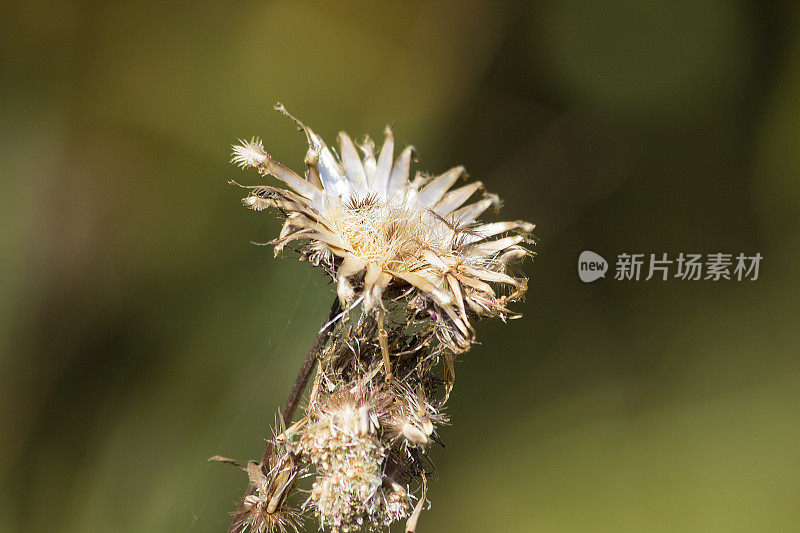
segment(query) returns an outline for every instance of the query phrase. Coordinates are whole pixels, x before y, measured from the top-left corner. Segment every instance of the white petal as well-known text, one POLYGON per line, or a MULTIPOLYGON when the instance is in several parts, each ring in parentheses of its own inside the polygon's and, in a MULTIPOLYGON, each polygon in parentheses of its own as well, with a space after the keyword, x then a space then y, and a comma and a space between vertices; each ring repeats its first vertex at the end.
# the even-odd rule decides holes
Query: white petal
POLYGON ((317 137, 311 131, 311 135, 316 138, 316 144, 315 149, 318 149, 318 167, 321 180, 328 196, 338 197, 342 196, 349 197, 350 187, 344 175, 344 171, 339 166, 329 148, 317 137))
POLYGON ((523 221, 510 221, 506 222, 498 222, 486 224, 479 226, 472 231, 475 233, 473 240, 478 240, 490 237, 509 231, 519 231, 527 234, 533 231, 535 226, 533 224, 523 221))
POLYGON ((319 175, 327 195, 332 198, 337 198, 341 196, 349 196, 350 192, 350 188, 345 177, 344 171, 339 165, 329 148, 325 145, 324 141, 309 128, 290 114, 280 103, 275 108, 295 122, 305 132, 309 146, 309 154, 307 154, 307 159, 312 161, 316 158, 316 164, 319 171, 319 175))
POLYGON ((367 189, 366 173, 356 148, 350 137, 342 131, 339 135, 340 149, 346 177, 356 191, 363 194, 367 189))
POLYGON ((487 256, 491 256, 523 241, 525 237, 517 235, 486 242, 476 246, 470 251, 470 255, 487 256))
POLYGON ((414 148, 410 146, 405 148, 396 161, 392 169, 387 190, 387 196, 390 197, 398 193, 402 193, 407 188, 410 165, 411 158, 414 152, 414 148))
POLYGON ((372 188, 373 178, 376 168, 376 162, 374 150, 374 142, 366 135, 363 143, 359 146, 364 154, 363 164, 364 166, 368 187, 372 188))
POLYGON ((391 130, 387 127, 385 131, 385 140, 377 162, 376 169, 373 177, 371 189, 376 192, 385 199, 387 191, 393 158, 394 140, 391 130))
POLYGON ((345 307, 354 299, 355 295, 354 289, 345 276, 340 276, 337 285, 337 295, 342 306, 345 307))
POLYGON ((234 145, 231 162, 236 164, 242 168, 259 166, 263 161, 266 154, 261 140, 254 136, 249 142, 239 138, 240 145, 234 145))
POLYGON ((442 197, 452 186, 460 176, 464 174, 465 170, 463 166, 459 166, 451 169, 439 176, 435 178, 419 192, 418 201, 421 206, 426 207, 430 207, 437 203, 442 197))
POLYGON ((459 207, 471 197, 471 196, 484 185, 479 181, 478 181, 459 188, 446 194, 440 202, 436 204, 434 210, 439 214, 443 216, 448 214, 459 207))
POLYGON ((456 211, 450 214, 449 219, 458 225, 472 222, 478 218, 484 211, 493 205, 495 205, 500 201, 495 197, 489 197, 459 209, 456 211))

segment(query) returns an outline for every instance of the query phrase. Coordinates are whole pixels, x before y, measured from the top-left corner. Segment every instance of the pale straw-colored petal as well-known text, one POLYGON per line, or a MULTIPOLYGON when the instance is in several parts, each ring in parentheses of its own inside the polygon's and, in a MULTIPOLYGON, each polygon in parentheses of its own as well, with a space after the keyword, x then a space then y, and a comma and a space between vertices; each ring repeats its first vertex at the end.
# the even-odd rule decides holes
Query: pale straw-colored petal
POLYGON ((465 337, 470 338, 470 333, 465 322, 463 322, 461 318, 452 307, 452 304, 448 305, 439 305, 442 309, 461 333, 465 337))
POLYGON ((363 195, 368 189, 365 170, 352 139, 344 132, 339 133, 339 140, 343 166, 348 180, 353 188, 359 193, 363 195))
POLYGON ((341 277, 350 277, 357 274, 362 271, 367 267, 367 260, 349 254, 342 262, 338 270, 338 275, 341 277))
POLYGON ((410 169, 410 164, 414 149, 412 146, 407 146, 401 153, 397 159, 391 171, 387 191, 387 197, 391 198, 393 196, 404 191, 408 185, 408 180, 410 169))
POLYGON ((495 197, 489 197, 463 207, 451 213, 448 218, 457 224, 463 224, 473 222, 490 207, 494 205, 497 205, 498 201, 495 197))
POLYGON ((283 182, 304 197, 317 203, 321 202, 322 193, 319 189, 283 165, 272 159, 267 154, 263 154, 258 161, 254 161, 255 164, 248 166, 254 166, 261 174, 269 174, 283 182))
POLYGON ((421 290, 425 293, 429 294, 432 299, 440 306, 449 306, 452 302, 452 298, 443 291, 436 287, 436 285, 418 273, 406 272, 396 272, 394 271, 390 273, 396 277, 402 279, 411 285, 421 290))
POLYGON ((391 129, 387 127, 385 131, 385 140, 378 159, 371 189, 385 199, 387 196, 387 189, 393 160, 394 142, 394 138, 391 129))
POLYGON ((527 256, 533 253, 521 247, 517 247, 507 251, 502 254, 499 259, 501 263, 506 264, 520 260, 527 256))
POLYGON ((328 197, 336 198, 349 196, 350 188, 345 177, 345 173, 323 140, 318 136, 308 127, 289 113, 280 103, 274 108, 296 123, 304 132, 307 138, 309 146, 309 153, 306 158, 313 162, 315 160, 321 181, 328 197))
POLYGON ((365 170, 367 186, 371 189, 373 182, 373 177, 375 173, 377 164, 376 165, 376 160, 374 143, 369 136, 365 136, 364 141, 358 146, 364 154, 363 165, 365 170))
POLYGON ((527 234, 531 233, 535 227, 533 224, 523 221, 508 221, 504 222, 497 222, 485 224, 474 228, 472 231, 479 239, 491 237, 509 231, 516 231, 527 234))
POLYGON ((485 269, 463 266, 461 271, 465 274, 485 281, 508 284, 514 286, 520 286, 520 281, 506 274, 485 269))
POLYGON ((379 307, 382 297, 383 291, 391 281, 391 275, 382 271, 382 269, 374 263, 369 263, 366 268, 366 273, 364 281, 364 291, 365 293, 364 306, 367 311, 379 307))
POLYGON ((492 256, 502 251, 523 241, 524 237, 520 235, 516 235, 482 243, 470 248, 469 255, 474 256, 492 256))
POLYGON ((463 204, 477 191, 483 187, 482 182, 477 181, 461 187, 448 193, 438 202, 434 208, 434 211, 443 216, 448 215, 463 204))
POLYGON ((422 251, 422 257, 430 264, 440 270, 444 271, 448 269, 448 265, 443 261, 443 259, 430 249, 427 249, 422 251))
MULTIPOLYGON (((464 328, 472 329, 469 323, 464 305, 464 296, 457 278, 453 274, 448 274, 446 278, 451 290, 455 297, 456 302, 458 306, 461 320, 463 324, 464 328)), ((468 335, 468 332, 461 328, 464 335, 468 335)))
POLYGON ((459 272, 457 275, 458 279, 461 283, 461 284, 481 292, 485 293, 494 297, 495 293, 494 289, 487 283, 468 275, 459 272))
POLYGON ((465 172, 464 166, 459 166, 451 169, 439 176, 435 178, 420 191, 418 197, 419 204, 424 207, 431 207, 441 200, 442 197, 465 172))

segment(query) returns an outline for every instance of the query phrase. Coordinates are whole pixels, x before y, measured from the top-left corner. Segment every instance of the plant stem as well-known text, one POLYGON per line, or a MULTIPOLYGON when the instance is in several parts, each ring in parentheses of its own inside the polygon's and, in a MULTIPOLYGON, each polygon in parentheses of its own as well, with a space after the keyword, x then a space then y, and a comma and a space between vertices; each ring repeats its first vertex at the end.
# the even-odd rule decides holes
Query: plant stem
MULTIPOLYGON (((323 328, 318 334, 304 361, 299 373, 291 390, 281 414, 284 426, 288 427, 300 402, 314 367, 314 364, 321 354, 321 351, 327 341, 328 333, 327 328, 323 328)), ((338 298, 334 298, 330 311, 324 325, 334 320, 337 315, 341 312, 341 307, 338 298)), ((268 470, 268 460, 274 445, 273 441, 269 439, 262 460, 262 467, 265 471, 268 470)))
MULTIPOLYGON (((338 298, 334 298, 329 314, 306 357, 289 395, 281 415, 284 427, 288 426, 299 404, 312 372, 316 360, 321 356, 321 352, 328 338, 328 326, 342 310, 338 298)), ((234 514, 233 520, 228 529, 228 533, 241 533, 246 526, 242 519, 243 513, 247 513, 241 505, 234 514)), ((274 439, 268 439, 260 466, 265 475, 269 475, 269 460, 274 451, 274 439)), ((248 488, 245 496, 255 493, 252 483, 248 488)))

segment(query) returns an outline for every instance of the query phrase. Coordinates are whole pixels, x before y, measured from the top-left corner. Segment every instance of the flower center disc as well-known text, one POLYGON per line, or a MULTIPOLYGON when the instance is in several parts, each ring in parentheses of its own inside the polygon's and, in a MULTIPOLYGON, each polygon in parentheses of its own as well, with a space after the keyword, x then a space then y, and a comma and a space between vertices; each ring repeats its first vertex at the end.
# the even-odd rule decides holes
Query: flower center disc
POLYGON ((432 247, 431 227, 423 221, 418 213, 414 213, 403 206, 394 206, 368 198, 364 200, 354 200, 338 208, 331 218, 335 231, 353 250, 356 256, 389 270, 408 270, 413 268, 412 262, 419 257, 420 249, 432 247))

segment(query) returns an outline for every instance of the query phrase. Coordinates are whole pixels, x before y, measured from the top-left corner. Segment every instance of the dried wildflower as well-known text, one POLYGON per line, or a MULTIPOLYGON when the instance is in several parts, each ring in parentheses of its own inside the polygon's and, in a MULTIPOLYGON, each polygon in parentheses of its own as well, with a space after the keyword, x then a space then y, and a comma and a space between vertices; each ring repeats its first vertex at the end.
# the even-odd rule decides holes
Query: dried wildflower
MULTIPOLYGON (((407 146, 394 161, 394 137, 387 127, 382 149, 376 155, 373 142, 367 137, 360 146, 364 157, 359 157, 355 144, 345 132, 339 134, 340 158, 309 128, 293 118, 308 139, 305 179, 269 157, 258 138, 234 147, 233 161, 243 167, 252 167, 285 183, 291 190, 262 186, 254 187, 242 203, 252 209, 278 208, 286 217, 282 232, 273 242, 276 255, 291 241, 300 240, 305 243, 300 250, 302 257, 326 269, 337 284, 337 294, 344 306, 361 301, 365 311, 382 308, 382 299, 387 290, 414 299, 420 311, 426 311, 436 318, 437 326, 448 328, 445 338, 457 352, 467 350, 474 335, 469 318, 483 316, 504 318, 517 316, 507 309, 508 302, 519 298, 527 291, 526 279, 509 274, 508 264, 531 253, 522 246, 534 225, 523 221, 482 223, 476 221, 488 208, 500 204, 497 196, 484 193, 483 198, 465 205, 484 186, 479 181, 450 190, 465 173, 463 167, 456 167, 432 179, 418 172, 411 182, 409 177, 413 148, 407 146), (510 287, 508 294, 498 294, 499 286, 510 287)), ((276 108, 288 115, 282 106, 276 108)))
POLYGON ((284 444, 273 441, 270 455, 265 466, 252 460, 244 469, 231 459, 215 456, 211 460, 232 464, 241 468, 247 472, 249 479, 249 487, 235 515, 230 529, 231 533, 240 533, 249 530, 254 533, 270 533, 277 531, 284 533, 290 529, 296 532, 302 523, 300 512, 288 505, 287 500, 296 483, 299 474, 302 468, 296 461, 293 453, 288 450, 284 444))
POLYGON ((515 317, 506 305, 526 293, 526 279, 511 274, 509 264, 531 253, 523 245, 534 226, 524 221, 479 223, 477 218, 500 201, 492 194, 466 204, 483 187, 478 181, 450 190, 465 171, 459 166, 431 179, 418 173, 408 182, 413 149, 406 147, 395 161, 393 133, 387 128, 383 147, 377 156, 369 137, 361 144, 363 158, 345 133, 339 134, 340 158, 314 132, 295 119, 309 141, 304 178, 270 158, 257 138, 234 147, 234 162, 282 180, 289 189, 256 185, 242 203, 258 211, 274 206, 286 217, 280 236, 274 241, 276 255, 291 241, 301 241, 300 257, 324 268, 337 284, 337 298, 305 361, 282 414, 279 427, 290 426, 270 440, 261 463, 249 463, 250 485, 228 533, 240 533, 248 528, 257 533, 299 527, 300 513, 286 503, 301 471, 313 470, 315 476, 302 510, 315 514, 321 526, 336 533, 383 527, 406 518, 406 532, 414 532, 427 497, 427 476, 436 469, 428 454, 432 444, 442 444, 436 428, 449 421, 443 411, 454 382, 454 357, 470 348, 474 335, 471 320, 478 317, 515 317), (318 370, 301 420, 289 425, 315 366, 318 370), (354 323, 346 319, 360 303, 363 309, 354 323))
POLYGON ((387 525, 399 517, 404 517, 409 507, 408 503, 399 499, 396 491, 390 492, 388 498, 382 489, 383 481, 382 467, 386 456, 386 450, 379 436, 379 411, 386 407, 380 393, 367 395, 346 391, 323 402, 315 401, 316 409, 309 413, 309 421, 299 440, 297 451, 317 468, 318 475, 313 485, 307 504, 313 506, 322 526, 329 525, 334 532, 341 531, 345 532, 356 529, 365 524, 387 525))
POLYGON ((416 392, 402 386, 402 392, 398 396, 398 400, 387 426, 395 432, 396 438, 401 439, 406 445, 417 446, 424 446, 433 441, 438 443, 444 447, 434 426, 447 422, 447 417, 427 400, 421 387, 416 392))
POLYGON ((410 485, 424 485, 425 466, 431 462, 423 453, 429 443, 439 441, 434 425, 446 422, 439 404, 428 399, 424 391, 435 389, 434 378, 424 351, 412 353, 397 366, 404 378, 387 383, 379 377, 382 361, 380 348, 376 343, 362 340, 356 349, 348 343, 365 335, 356 327, 355 332, 343 333, 323 356, 307 408, 305 421, 297 431, 295 452, 315 468, 317 474, 306 507, 314 510, 322 526, 328 526, 334 531, 346 531, 362 526, 384 526, 410 516, 412 510, 410 485))

